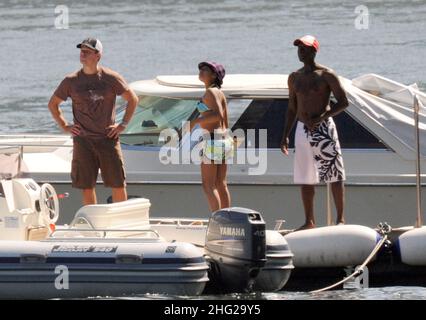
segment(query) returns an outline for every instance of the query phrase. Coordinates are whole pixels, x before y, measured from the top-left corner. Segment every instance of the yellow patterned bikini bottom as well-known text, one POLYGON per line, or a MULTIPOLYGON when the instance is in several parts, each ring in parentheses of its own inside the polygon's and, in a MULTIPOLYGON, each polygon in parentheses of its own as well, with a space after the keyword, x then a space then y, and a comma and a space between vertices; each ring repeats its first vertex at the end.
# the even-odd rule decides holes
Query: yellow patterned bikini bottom
POLYGON ((214 134, 215 133, 210 133, 210 139, 205 139, 201 136, 200 139, 203 143, 202 154, 204 156, 208 159, 215 162, 222 162, 232 157, 234 150, 234 140, 231 136, 227 135, 217 135, 216 140, 214 134))

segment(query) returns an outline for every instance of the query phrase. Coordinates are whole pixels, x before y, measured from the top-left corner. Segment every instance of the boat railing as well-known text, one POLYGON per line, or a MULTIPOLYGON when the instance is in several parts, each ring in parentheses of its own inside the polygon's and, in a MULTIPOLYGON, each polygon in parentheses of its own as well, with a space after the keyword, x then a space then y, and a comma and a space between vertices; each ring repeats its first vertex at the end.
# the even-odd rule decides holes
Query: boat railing
POLYGON ((72 141, 71 137, 67 135, 47 135, 25 134, 14 134, 16 135, 10 134, 4 135, 0 134, 0 146, 28 146, 51 147, 72 147, 72 144, 67 144, 68 141, 72 141))
POLYGON ((156 230, 150 229, 107 229, 101 228, 97 229, 93 228, 66 228, 54 230, 49 236, 49 240, 58 240, 65 239, 69 240, 71 238, 76 241, 81 240, 87 240, 88 237, 77 237, 83 234, 96 234, 91 238, 99 239, 99 238, 112 240, 123 239, 161 239, 160 234, 156 230), (115 237, 108 237, 112 233, 116 233, 117 236, 115 237), (137 237, 138 233, 140 235, 146 235, 143 237, 137 237), (148 235, 153 235, 153 237, 146 236, 148 235), (122 235, 117 235, 117 234, 122 233, 122 235), (67 235, 72 234, 72 237, 67 235), (62 236, 58 236, 62 234, 62 236))
POLYGON ((10 139, 18 138, 22 140, 23 139, 35 139, 32 141, 2 141, 6 136, 4 135, 0 135, 0 149, 4 150, 3 153, 7 153, 18 154, 17 169, 17 177, 21 172, 25 150, 24 148, 38 148, 54 149, 53 152, 57 150, 64 150, 62 148, 73 148, 73 144, 68 144, 66 137, 55 138, 54 136, 51 137, 47 136, 47 138, 51 138, 54 140, 58 140, 63 143, 53 142, 52 143, 46 142, 41 142, 42 139, 46 139, 46 135, 43 138, 34 136, 7 136, 10 139))
POLYGON ((0 143, 0 147, 16 147, 20 148, 29 147, 39 147, 44 148, 42 147, 49 148, 72 148, 73 146, 74 145, 55 144, 45 144, 25 143, 8 143, 6 144, 0 143))
POLYGON ((193 218, 195 219, 187 218, 152 218, 154 219, 150 219, 150 224, 156 226, 178 226, 176 227, 183 226, 206 226, 210 220, 206 219, 201 219, 193 218))

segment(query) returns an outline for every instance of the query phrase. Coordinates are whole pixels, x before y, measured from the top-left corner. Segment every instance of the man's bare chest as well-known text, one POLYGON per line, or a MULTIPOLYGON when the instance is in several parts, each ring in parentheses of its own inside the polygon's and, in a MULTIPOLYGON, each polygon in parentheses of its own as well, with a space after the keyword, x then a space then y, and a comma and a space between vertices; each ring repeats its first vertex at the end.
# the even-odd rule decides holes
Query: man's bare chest
POLYGON ((294 86, 296 93, 301 94, 305 94, 309 93, 314 92, 325 94, 330 91, 329 87, 326 81, 323 76, 316 73, 312 74, 306 75, 301 74, 296 77, 294 82, 294 86))

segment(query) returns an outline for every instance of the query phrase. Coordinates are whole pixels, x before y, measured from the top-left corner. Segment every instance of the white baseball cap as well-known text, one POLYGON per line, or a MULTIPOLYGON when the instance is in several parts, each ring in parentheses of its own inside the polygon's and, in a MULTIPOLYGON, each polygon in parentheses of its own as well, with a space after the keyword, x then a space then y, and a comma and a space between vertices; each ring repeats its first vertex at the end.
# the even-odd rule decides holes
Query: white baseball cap
POLYGON ((103 51, 103 46, 100 40, 95 38, 87 38, 77 45, 77 48, 82 48, 80 47, 84 46, 97 51, 97 52, 102 53, 103 51))

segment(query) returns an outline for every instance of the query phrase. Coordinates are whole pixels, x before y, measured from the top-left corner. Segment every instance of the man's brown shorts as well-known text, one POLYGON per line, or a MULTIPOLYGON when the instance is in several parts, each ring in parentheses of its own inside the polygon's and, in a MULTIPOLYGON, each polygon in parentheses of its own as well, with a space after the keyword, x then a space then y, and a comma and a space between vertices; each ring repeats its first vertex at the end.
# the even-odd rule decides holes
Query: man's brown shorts
POLYGON ((125 187, 125 175, 122 154, 120 144, 118 139, 100 138, 73 137, 73 155, 71 175, 73 188, 86 189, 95 188, 99 169, 105 186, 113 188, 125 187))

